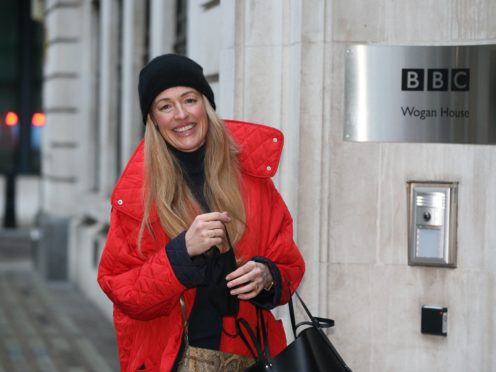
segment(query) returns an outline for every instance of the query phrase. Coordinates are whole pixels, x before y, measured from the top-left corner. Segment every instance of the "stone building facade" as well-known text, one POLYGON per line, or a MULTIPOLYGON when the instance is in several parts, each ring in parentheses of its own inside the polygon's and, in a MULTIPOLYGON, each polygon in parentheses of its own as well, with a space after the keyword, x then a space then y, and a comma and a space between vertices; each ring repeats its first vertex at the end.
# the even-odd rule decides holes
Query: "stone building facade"
MULTIPOLYGON (((113 185, 142 134, 136 86, 138 71, 154 55, 179 50, 202 64, 215 92, 219 114, 225 117, 262 123, 283 129, 286 144, 276 182, 295 219, 295 238, 306 260, 308 268, 300 291, 315 313, 335 319, 337 327, 329 334, 354 371, 496 371, 496 228, 496 171, 496 148, 492 146, 388 143, 353 143, 343 141, 345 49, 351 43, 394 45, 455 45, 496 43, 496 2, 489 0, 362 1, 323 0, 45 0, 46 56, 44 79, 44 101, 47 119, 43 142, 43 165, 38 268, 50 279, 71 279, 110 316, 112 307, 96 285, 96 271, 109 223, 109 198, 113 185), (415 179, 457 181, 459 185, 458 267, 451 269, 408 266, 406 182, 415 179), (448 337, 427 336, 420 333, 420 307, 427 302, 449 307, 448 337)), ((286 319, 284 308, 278 315, 286 319)))

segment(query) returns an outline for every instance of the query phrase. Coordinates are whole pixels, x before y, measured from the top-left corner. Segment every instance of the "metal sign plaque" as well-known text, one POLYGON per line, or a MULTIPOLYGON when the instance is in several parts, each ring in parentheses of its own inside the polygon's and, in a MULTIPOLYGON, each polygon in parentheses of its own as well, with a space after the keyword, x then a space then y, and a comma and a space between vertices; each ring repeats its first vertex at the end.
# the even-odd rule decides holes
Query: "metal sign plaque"
POLYGON ((354 45, 346 48, 345 105, 345 118, 344 139, 348 141, 369 142, 377 141, 386 142, 464 143, 479 144, 496 144, 496 45, 446 46, 400 46, 354 45))

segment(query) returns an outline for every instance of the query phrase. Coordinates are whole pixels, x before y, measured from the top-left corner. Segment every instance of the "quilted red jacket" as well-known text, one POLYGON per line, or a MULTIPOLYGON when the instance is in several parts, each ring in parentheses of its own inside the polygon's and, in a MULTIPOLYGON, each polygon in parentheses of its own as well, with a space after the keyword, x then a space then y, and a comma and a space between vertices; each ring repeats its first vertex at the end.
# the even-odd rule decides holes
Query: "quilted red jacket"
MULTIPOLYGON (((170 239, 161 227, 156 212, 151 213, 150 218, 155 237, 145 232, 142 248, 145 257, 140 256, 137 251, 136 242, 143 211, 142 189, 143 185, 143 141, 130 159, 113 192, 111 199, 112 209, 109 233, 99 266, 98 281, 103 290, 114 304, 114 321, 117 337, 121 371, 133 372, 145 364, 145 371, 162 372, 170 370, 178 352, 183 332, 179 299, 184 293, 189 313, 192 306, 196 290, 186 288, 177 280, 164 248, 170 239)), ((244 235, 236 245, 236 256, 247 260, 255 256, 263 256, 273 261, 280 271, 282 282, 281 304, 286 304, 293 289, 297 287, 304 273, 304 261, 293 240, 292 219, 285 204, 270 178, 276 173, 283 144, 283 134, 272 127, 234 121, 226 121, 226 126, 240 147, 240 158, 246 214, 246 227, 244 235)), ((281 320, 276 320, 269 311, 264 311, 269 337, 270 350, 274 356, 287 345, 281 320)), ((220 350, 245 355, 251 355, 240 337, 231 337, 222 333, 220 350)), ((245 318, 252 326, 256 327, 256 314, 254 305, 248 301, 240 301, 239 317, 245 318)), ((235 318, 225 317, 222 324, 226 333, 235 334, 235 318)))

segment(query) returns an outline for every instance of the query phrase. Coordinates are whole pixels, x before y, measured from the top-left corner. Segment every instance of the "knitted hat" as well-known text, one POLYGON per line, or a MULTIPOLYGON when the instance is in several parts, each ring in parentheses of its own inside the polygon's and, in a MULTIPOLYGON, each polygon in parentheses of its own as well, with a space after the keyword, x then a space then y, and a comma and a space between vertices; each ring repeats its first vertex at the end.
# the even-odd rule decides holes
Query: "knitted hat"
POLYGON ((164 54, 153 59, 140 71, 138 88, 140 105, 144 124, 146 124, 146 119, 155 98, 163 91, 171 87, 182 86, 191 87, 205 95, 214 109, 216 108, 214 98, 214 94, 203 73, 202 67, 192 60, 184 56, 175 54, 164 54))

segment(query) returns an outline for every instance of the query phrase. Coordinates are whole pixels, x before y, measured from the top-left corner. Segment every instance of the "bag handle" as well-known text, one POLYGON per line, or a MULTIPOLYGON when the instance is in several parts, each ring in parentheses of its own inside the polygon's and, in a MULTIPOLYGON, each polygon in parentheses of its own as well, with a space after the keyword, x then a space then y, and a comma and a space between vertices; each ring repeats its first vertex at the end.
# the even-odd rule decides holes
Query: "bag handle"
POLYGON ((295 339, 297 336, 297 330, 300 326, 304 325, 308 325, 313 326, 317 328, 329 328, 334 326, 334 320, 328 318, 318 317, 313 316, 303 300, 296 290, 294 290, 294 293, 297 297, 304 309, 306 313, 310 320, 311 321, 303 321, 297 324, 296 324, 294 307, 291 295, 288 304, 293 332, 295 339))
POLYGON ((352 372, 351 370, 347 365, 328 338, 322 330, 322 328, 328 328, 334 326, 334 320, 326 318, 314 317, 310 312, 308 308, 296 290, 294 292, 298 298, 302 305, 305 311, 311 320, 302 322, 295 325, 294 322, 294 311, 292 302, 290 297, 289 307, 290 305, 290 314, 292 311, 292 323, 294 332, 296 338, 296 329, 300 326, 306 324, 317 328, 319 334, 322 339, 329 347, 333 352, 333 353, 336 358, 346 371, 352 372))
MULTIPOLYGON (((237 332, 255 359, 262 361, 264 365, 270 364, 268 355, 266 354, 265 350, 263 350, 258 337, 255 334, 252 328, 247 321, 243 318, 238 318, 240 319, 236 319, 236 326, 237 332), (255 348, 255 350, 252 348, 245 335, 241 329, 241 325, 248 333, 248 335, 252 342, 255 348)), ((264 339, 264 349, 266 349, 267 342, 264 339)), ((258 307, 257 309, 257 315, 258 313, 258 307)), ((265 338, 266 336, 266 330, 265 333, 265 338)))
MULTIPOLYGON (((268 336, 262 309, 258 307, 256 308, 257 316, 257 335, 253 330, 246 320, 242 318, 236 319, 236 326, 237 332, 241 337, 243 341, 253 356, 257 359, 263 362, 266 366, 270 364, 270 359, 271 357, 269 347, 268 336), (255 348, 254 351, 241 329, 241 325, 246 330, 255 348)), ((294 292, 304 308, 306 313, 310 319, 310 321, 303 321, 296 324, 294 306, 291 296, 288 303, 289 307, 292 327, 295 338, 297 337, 297 330, 300 326, 305 325, 313 326, 318 329, 334 327, 334 320, 320 317, 314 317, 296 290, 294 292)))

